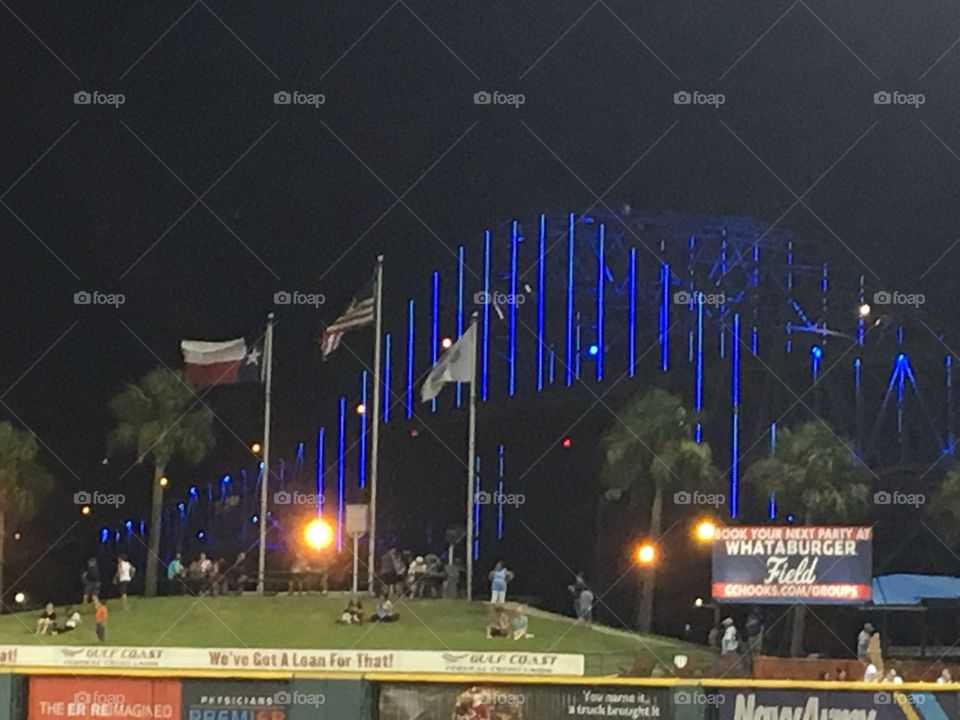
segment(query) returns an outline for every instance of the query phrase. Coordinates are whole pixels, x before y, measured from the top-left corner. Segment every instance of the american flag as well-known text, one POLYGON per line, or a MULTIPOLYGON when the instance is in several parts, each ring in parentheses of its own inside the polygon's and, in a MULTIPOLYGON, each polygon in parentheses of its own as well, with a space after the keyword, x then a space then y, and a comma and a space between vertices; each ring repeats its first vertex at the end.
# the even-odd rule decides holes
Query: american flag
POLYGON ((325 330, 319 341, 321 353, 324 359, 339 347, 342 337, 347 330, 374 324, 375 316, 375 306, 373 284, 372 280, 353 298, 345 311, 330 325, 325 330))

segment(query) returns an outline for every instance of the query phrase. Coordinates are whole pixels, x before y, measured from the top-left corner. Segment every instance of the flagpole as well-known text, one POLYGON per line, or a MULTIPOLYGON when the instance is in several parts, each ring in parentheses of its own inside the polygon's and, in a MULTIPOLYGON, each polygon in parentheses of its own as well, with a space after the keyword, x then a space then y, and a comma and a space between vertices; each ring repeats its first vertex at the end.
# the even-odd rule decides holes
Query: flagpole
MULTIPOLYGON (((476 362, 474 356, 473 369, 473 375, 470 383, 469 398, 468 427, 468 442, 466 524, 466 596, 468 601, 472 601, 474 528, 473 519, 474 494, 476 451, 476 423, 477 381, 476 362)), ((476 313, 472 316, 471 325, 475 326, 478 322, 476 313)), ((476 346, 473 351, 476 355, 476 346)))
POLYGON ((269 454, 270 444, 272 378, 273 338, 274 313, 270 312, 267 317, 267 323, 264 341, 264 418, 262 450, 262 458, 263 470, 261 481, 260 508, 259 517, 259 544, 257 593, 262 596, 265 589, 266 538, 268 519, 269 454))
POLYGON ((368 550, 368 589, 371 594, 375 594, 375 566, 378 476, 380 411, 381 403, 381 385, 380 372, 381 368, 383 261, 383 255, 378 255, 374 279, 375 289, 375 336, 373 366, 373 384, 371 442, 371 455, 369 473, 370 492, 368 550))

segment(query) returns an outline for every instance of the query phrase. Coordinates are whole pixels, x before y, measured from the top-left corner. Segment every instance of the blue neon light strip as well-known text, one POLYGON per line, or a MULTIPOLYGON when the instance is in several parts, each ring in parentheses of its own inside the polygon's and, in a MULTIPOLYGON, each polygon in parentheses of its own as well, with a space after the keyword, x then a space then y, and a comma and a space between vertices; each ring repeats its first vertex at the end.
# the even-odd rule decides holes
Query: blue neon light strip
POLYGON ((512 298, 509 307, 509 341, 508 364, 508 396, 514 396, 516 387, 516 335, 517 323, 516 318, 517 304, 514 300, 517 296, 517 275, 519 235, 518 230, 518 223, 515 219, 512 224, 511 237, 510 293, 512 298))
POLYGON ((347 400, 346 396, 341 396, 339 403, 339 426, 338 449, 338 495, 337 528, 336 539, 338 552, 342 550, 343 532, 343 522, 345 502, 345 444, 346 422, 346 408, 347 400))
POLYGON ((637 266, 637 247, 632 247, 630 251, 629 260, 629 297, 628 304, 629 308, 628 323, 628 375, 634 378, 636 370, 636 296, 637 266))
POLYGON ((483 321, 481 351, 481 379, 480 396, 482 401, 486 401, 488 397, 489 373, 490 296, 490 265, 491 243, 491 234, 488 229, 484 234, 483 284, 484 297, 486 301, 482 306, 483 321))
POLYGON ((661 278, 662 290, 660 316, 661 314, 660 327, 661 361, 661 368, 665 373, 669 368, 669 323, 670 283, 670 268, 669 264, 663 264, 661 271, 661 278))
POLYGON ((502 539, 504 534, 504 504, 503 500, 504 494, 505 449, 503 443, 498 446, 498 475, 499 479, 498 486, 498 492, 501 500, 497 504, 498 511, 497 530, 497 540, 502 539))
POLYGON ((316 508, 318 516, 322 513, 322 509, 324 490, 324 484, 323 480, 324 472, 325 430, 322 425, 318 430, 317 434, 316 449, 316 508))
MULTIPOLYGON (((464 245, 459 245, 458 250, 457 266, 458 270, 457 303, 456 330, 458 340, 463 333, 464 314, 464 245)), ((461 407, 462 401, 462 383, 458 382, 456 385, 456 392, 455 399, 456 407, 461 407)))
POLYGON ((383 420, 385 424, 390 421, 390 410, 392 402, 391 387, 391 365, 392 337, 390 333, 386 333, 384 337, 384 361, 383 388, 382 394, 383 398, 383 420))
POLYGON ((770 457, 774 456, 776 452, 777 436, 777 422, 771 422, 770 431, 770 457))
POLYGON ((574 267, 575 237, 574 233, 575 217, 571 212, 569 216, 568 239, 567 300, 566 309, 567 313, 566 356, 566 385, 569 386, 573 384, 575 363, 574 350, 575 333, 574 322, 574 267))
MULTIPOLYGON (((436 270, 432 275, 432 306, 431 347, 431 366, 436 364, 439 356, 439 347, 440 343, 439 332, 439 304, 440 282, 440 273, 436 270)), ((430 403, 431 412, 436 412, 437 406, 437 401, 435 397, 430 403)))
POLYGON ((367 443, 368 389, 368 372, 364 369, 361 373, 361 403, 364 407, 364 412, 360 413, 360 435, 358 469, 358 482, 361 489, 365 487, 366 479, 367 457, 367 443))
POLYGON ((947 445, 945 451, 948 454, 954 455, 956 446, 955 435, 953 405, 953 397, 952 354, 945 356, 945 382, 947 399, 948 417, 947 445))
POLYGON ((731 385, 732 417, 732 434, 730 480, 730 513, 732 518, 736 518, 738 514, 739 468, 739 417, 740 395, 740 318, 739 314, 734 314, 731 346, 732 350, 732 381, 731 385))
POLYGON ((538 338, 537 353, 537 390, 542 391, 544 384, 544 356, 547 340, 545 333, 545 301, 546 297, 545 282, 545 252, 546 230, 546 216, 541 213, 539 221, 538 266, 537 305, 537 334, 538 338))
POLYGON ((603 380, 604 336, 604 314, 605 268, 605 225, 600 222, 598 237, 598 265, 597 288, 597 324, 596 337, 597 351, 595 368, 597 383, 603 380))
MULTIPOLYGON (((703 371, 704 367, 703 338, 703 293, 697 293, 696 300, 697 317, 696 340, 695 388, 695 410, 698 414, 702 412, 703 406, 703 371)), ((699 444, 703 438, 703 432, 702 423, 698 420, 695 427, 695 442, 699 444)))
POLYGON ((408 325, 407 354, 406 403, 406 418, 412 418, 414 410, 414 360, 415 306, 414 299, 408 300, 408 325))

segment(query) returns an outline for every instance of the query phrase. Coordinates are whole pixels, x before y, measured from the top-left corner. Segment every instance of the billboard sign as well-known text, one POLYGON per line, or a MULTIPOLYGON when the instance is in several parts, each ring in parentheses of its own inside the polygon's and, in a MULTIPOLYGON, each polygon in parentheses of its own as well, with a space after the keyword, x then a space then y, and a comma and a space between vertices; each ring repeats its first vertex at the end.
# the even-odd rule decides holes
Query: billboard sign
POLYGON ((181 686, 179 680, 143 678, 78 677, 60 677, 34 676, 29 679, 28 720, 73 720, 77 718, 96 718, 100 720, 125 720, 149 718, 156 720, 180 720, 181 686))
POLYGON ((712 597, 716 602, 786 604, 800 602, 807 604, 861 604, 870 600, 872 592, 872 528, 856 526, 782 526, 733 526, 718 528, 713 542, 712 597))
POLYGON ((954 692, 824 691, 750 690, 717 690, 717 720, 765 720, 769 718, 842 718, 846 720, 907 720, 919 718, 958 718, 958 693, 954 692))

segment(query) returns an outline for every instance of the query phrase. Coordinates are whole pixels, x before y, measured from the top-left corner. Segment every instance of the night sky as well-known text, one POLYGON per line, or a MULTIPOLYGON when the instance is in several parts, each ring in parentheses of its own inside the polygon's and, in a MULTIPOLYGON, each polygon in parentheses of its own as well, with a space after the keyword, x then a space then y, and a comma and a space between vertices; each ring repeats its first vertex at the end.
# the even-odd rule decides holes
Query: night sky
MULTIPOLYGON (((749 216, 799 233, 839 266, 865 274, 872 287, 926 294, 923 322, 959 349, 954 296, 960 237, 960 135, 957 131, 960 15, 953 3, 865 2, 598 2, 288 2, 42 3, 8 0, 0 10, 0 61, 4 71, 0 228, 6 260, 0 267, 6 333, 0 353, 0 416, 37 433, 58 485, 32 530, 46 547, 79 518, 70 497, 78 488, 124 486, 145 509, 147 469, 126 470, 130 457, 100 465, 110 424, 106 403, 115 390, 160 364, 178 368, 180 338, 258 337, 277 290, 324 293, 326 307, 288 309, 277 319, 277 447, 310 441, 317 424, 331 421, 337 396, 354 390, 360 359, 370 357, 370 332, 346 338, 351 349, 322 364, 314 340, 369 277, 377 253, 386 255, 386 323, 402 328, 407 296, 425 297, 431 268, 451 267, 458 244, 477 246, 484 230, 522 212, 583 211, 599 202, 648 210, 749 216), (125 294, 122 308, 76 306, 72 295, 83 290, 125 294), (275 105, 275 92, 323 93, 322 107, 275 105), (523 93, 520 108, 474 104, 475 92, 523 93), (674 104, 678 91, 724 94, 720 108, 674 104), (922 107, 874 104, 877 91, 924 94, 922 107), (121 107, 74 104, 77 91, 124 94, 121 107)), ((219 416, 217 453, 204 466, 211 474, 242 455, 244 443, 258 436, 257 396, 239 388, 211 401, 219 416)), ((70 579, 95 534, 96 521, 73 529, 52 562, 70 579)), ((22 569, 36 559, 36 546, 10 559, 22 569)), ((548 428, 530 442, 548 448, 558 436, 548 428)), ((521 425, 535 407, 500 415, 521 425)), ((437 431, 461 443, 458 426, 437 431)))

